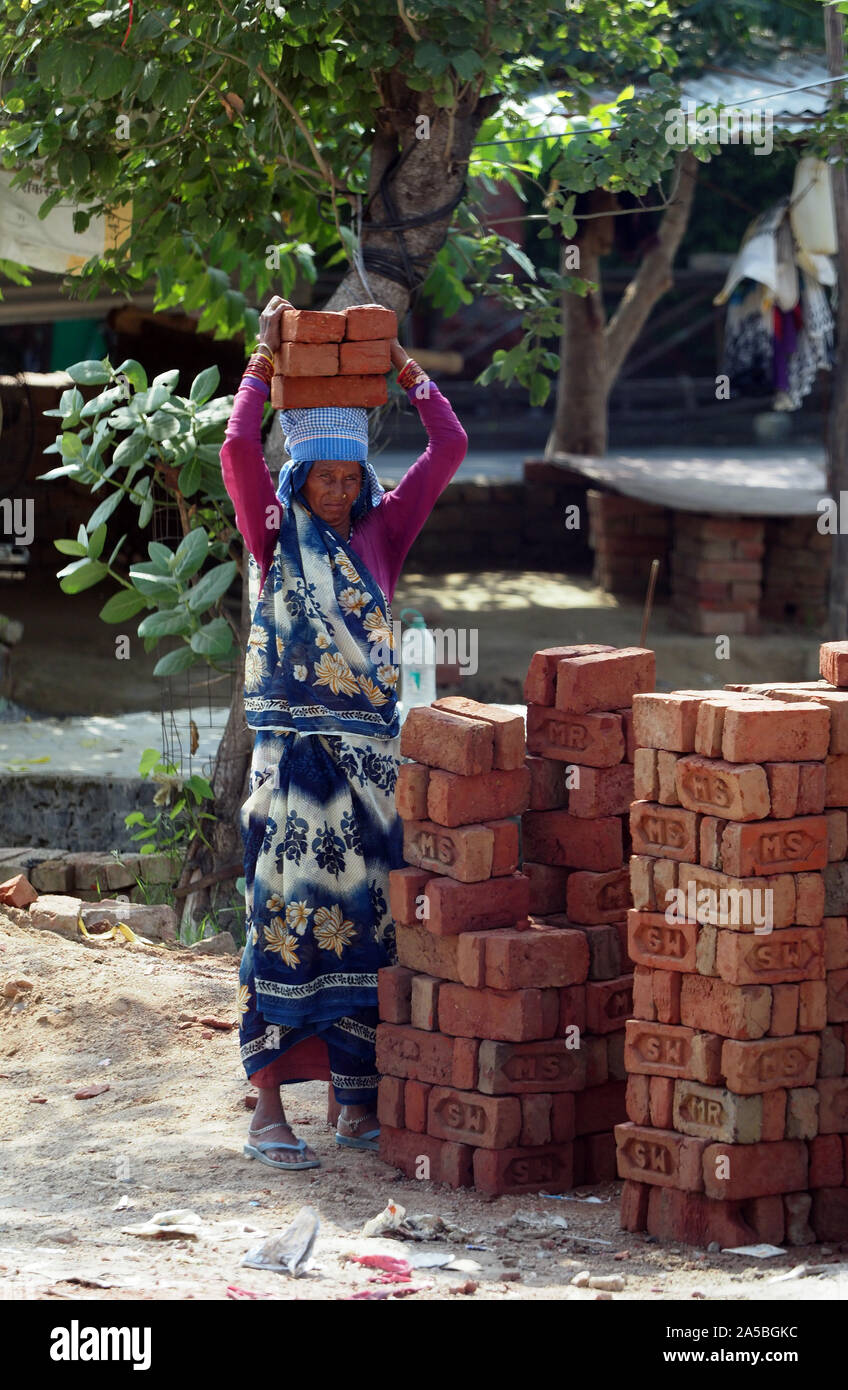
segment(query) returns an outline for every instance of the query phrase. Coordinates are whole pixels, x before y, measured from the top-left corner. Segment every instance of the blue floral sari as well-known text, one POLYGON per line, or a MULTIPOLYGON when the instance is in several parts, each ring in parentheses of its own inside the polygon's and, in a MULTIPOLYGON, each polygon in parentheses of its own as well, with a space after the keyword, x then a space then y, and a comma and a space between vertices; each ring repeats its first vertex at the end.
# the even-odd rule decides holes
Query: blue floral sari
POLYGON ((255 610, 246 656, 245 705, 249 725, 257 729, 248 799, 242 809, 248 939, 241 963, 239 993, 241 1057, 249 1077, 308 1038, 319 1037, 326 1045, 332 1083, 340 1103, 366 1103, 375 1099, 377 1082, 374 1054, 377 1017, 377 970, 394 960, 393 925, 388 906, 388 872, 402 863, 401 832, 393 804, 398 760, 396 694, 397 670, 388 602, 367 568, 334 531, 298 501, 286 510, 271 567, 255 610))

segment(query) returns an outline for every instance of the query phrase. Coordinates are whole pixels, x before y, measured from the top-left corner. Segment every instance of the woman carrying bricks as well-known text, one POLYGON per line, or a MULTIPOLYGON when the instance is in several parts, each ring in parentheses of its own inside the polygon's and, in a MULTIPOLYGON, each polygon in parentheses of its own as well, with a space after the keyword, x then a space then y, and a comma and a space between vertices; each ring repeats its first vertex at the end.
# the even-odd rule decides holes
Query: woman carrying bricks
POLYGON ((318 1167, 320 1161, 287 1121, 279 1086, 312 1079, 331 1080, 340 1111, 335 1142, 344 1147, 377 1149, 375 1044, 378 969, 393 960, 393 927, 388 908, 388 871, 402 863, 394 794, 398 762, 397 665, 389 606, 404 558, 437 499, 465 457, 467 438, 449 403, 394 338, 390 361, 428 433, 428 447, 391 492, 385 493, 368 459, 367 411, 326 407, 279 412, 291 461, 282 467, 276 492, 263 455, 260 430, 287 301, 274 295, 260 318, 260 339, 236 395, 221 454, 222 469, 258 591, 245 659, 245 710, 255 741, 248 799, 242 809, 247 913, 239 992, 241 1058, 258 1097, 245 1154, 286 1170, 318 1167))

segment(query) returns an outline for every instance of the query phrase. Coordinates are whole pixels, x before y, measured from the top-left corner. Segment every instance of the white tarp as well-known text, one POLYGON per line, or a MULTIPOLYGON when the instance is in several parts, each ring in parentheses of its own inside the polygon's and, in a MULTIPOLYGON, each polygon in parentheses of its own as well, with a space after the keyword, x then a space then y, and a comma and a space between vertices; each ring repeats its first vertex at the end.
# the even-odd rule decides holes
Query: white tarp
POLYGON ((0 258, 16 262, 29 268, 56 273, 75 273, 93 256, 99 255, 121 244, 129 233, 131 222, 131 203, 114 209, 104 216, 92 217, 86 232, 76 233, 73 227, 73 215, 77 208, 73 203, 60 203, 41 221, 38 217, 38 210, 50 191, 33 178, 13 190, 11 185, 15 172, 0 170, 0 258))

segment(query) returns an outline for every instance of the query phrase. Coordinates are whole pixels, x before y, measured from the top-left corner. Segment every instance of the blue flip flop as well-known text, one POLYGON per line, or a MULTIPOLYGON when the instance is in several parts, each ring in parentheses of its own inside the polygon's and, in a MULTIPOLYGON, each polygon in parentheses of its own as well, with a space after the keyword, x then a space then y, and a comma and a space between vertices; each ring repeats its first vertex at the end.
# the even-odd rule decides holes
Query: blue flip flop
POLYGON ((277 1141, 263 1141, 253 1145, 245 1144, 243 1150, 244 1154, 251 1159, 256 1159, 268 1166, 285 1171, 298 1171, 320 1167, 320 1160, 316 1159, 303 1160, 299 1162, 277 1162, 264 1156, 267 1151, 276 1149, 289 1151, 302 1154, 307 1146, 306 1141, 301 1139, 295 1144, 288 1144, 277 1141))
POLYGON ((340 1135, 337 1131, 335 1137, 337 1146, 353 1149, 377 1152, 379 1148, 380 1127, 379 1127, 357 1137, 340 1135))

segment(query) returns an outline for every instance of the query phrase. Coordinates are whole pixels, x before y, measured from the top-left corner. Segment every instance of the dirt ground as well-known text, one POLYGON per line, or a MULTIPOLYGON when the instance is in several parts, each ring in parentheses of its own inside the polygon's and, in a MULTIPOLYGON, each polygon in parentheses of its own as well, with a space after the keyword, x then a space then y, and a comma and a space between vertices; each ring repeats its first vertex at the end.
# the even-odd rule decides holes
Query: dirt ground
POLYGON ((350 1254, 394 1253, 414 1261, 441 1252, 452 1257, 453 1267, 414 1269, 411 1296, 419 1301, 469 1297, 479 1300, 836 1299, 848 1298, 848 1246, 796 1248, 767 1261, 671 1246, 619 1230, 618 1183, 577 1190, 573 1197, 596 1197, 600 1202, 522 1197, 487 1198, 401 1177, 372 1154, 337 1151, 326 1123, 326 1087, 316 1082, 293 1089, 288 1114, 323 1161, 319 1171, 277 1174, 243 1157, 248 1095, 232 1032, 178 1026, 180 1013, 235 1018, 236 957, 199 957, 175 948, 73 940, 26 926, 26 913, 0 913, 0 985, 23 976, 33 984, 15 1000, 0 997, 0 1292, 0 1299, 208 1300, 244 1296, 332 1300, 399 1294, 404 1286, 378 1284, 372 1270, 350 1262, 350 1254), (311 1269, 302 1279, 240 1265, 246 1252, 285 1227, 304 1204, 317 1208, 321 1223, 311 1269), (392 1199, 411 1215, 436 1214, 448 1225, 448 1237, 422 1243, 361 1237, 362 1226, 392 1199), (187 1209, 199 1219, 197 1236, 165 1240, 124 1233, 124 1228, 176 1209, 187 1209), (601 1293, 570 1282, 580 1272, 621 1278, 622 1290, 601 1293), (97 1085, 110 1088, 91 1099, 74 1099, 76 1090, 97 1085), (800 1266, 805 1273, 773 1284, 770 1280, 800 1266))

